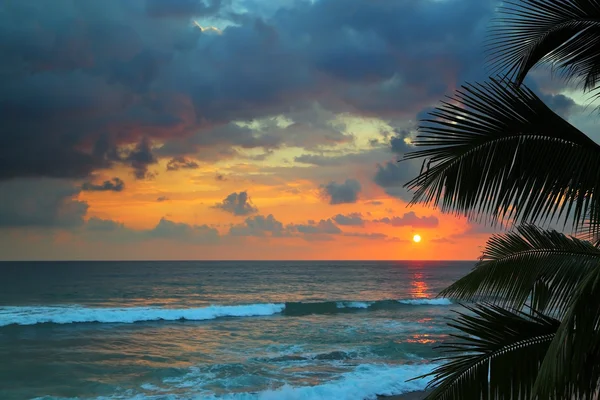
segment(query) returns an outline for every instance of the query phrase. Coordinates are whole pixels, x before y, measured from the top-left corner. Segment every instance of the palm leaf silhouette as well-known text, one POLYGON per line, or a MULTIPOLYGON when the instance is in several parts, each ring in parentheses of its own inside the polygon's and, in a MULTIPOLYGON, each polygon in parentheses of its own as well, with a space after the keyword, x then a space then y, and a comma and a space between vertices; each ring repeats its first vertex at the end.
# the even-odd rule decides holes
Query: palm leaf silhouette
POLYGON ((555 315, 560 316, 567 312, 569 305, 565 299, 580 285, 590 271, 600 270, 600 249, 589 242, 568 236, 556 231, 547 231, 532 225, 523 225, 514 232, 496 235, 489 239, 480 262, 476 266, 473 271, 442 291, 439 295, 465 301, 486 301, 506 307, 521 308, 529 299, 532 307, 538 311, 551 310, 555 315))
POLYGON ((430 114, 432 118, 424 120, 414 144, 429 148, 406 153, 405 159, 428 158, 432 166, 404 185, 415 192, 412 203, 420 202, 440 207, 442 211, 465 215, 471 219, 493 223, 544 223, 561 221, 575 230, 580 228, 587 217, 589 229, 599 230, 600 210, 595 194, 600 182, 600 146, 551 110, 528 87, 501 80, 493 79, 483 84, 466 84, 456 94, 430 114))
POLYGON ((537 377, 539 367, 550 344, 560 324, 557 320, 541 314, 527 315, 523 313, 507 311, 495 306, 479 305, 475 307, 467 307, 471 314, 460 313, 450 325, 458 329, 462 334, 453 335, 455 341, 439 347, 449 355, 441 359, 447 362, 421 378, 433 375, 434 377, 429 386, 434 388, 426 399, 446 400, 461 399, 528 399, 531 395, 533 385, 537 377))
POLYGON ((545 62, 549 63, 567 79, 580 78, 586 91, 596 88, 600 78, 600 2, 596 0, 521 0, 520 2, 508 1, 500 9, 500 15, 495 26, 492 30, 489 43, 490 59, 497 71, 507 70, 514 77, 517 84, 521 84, 528 73, 536 64, 545 62))

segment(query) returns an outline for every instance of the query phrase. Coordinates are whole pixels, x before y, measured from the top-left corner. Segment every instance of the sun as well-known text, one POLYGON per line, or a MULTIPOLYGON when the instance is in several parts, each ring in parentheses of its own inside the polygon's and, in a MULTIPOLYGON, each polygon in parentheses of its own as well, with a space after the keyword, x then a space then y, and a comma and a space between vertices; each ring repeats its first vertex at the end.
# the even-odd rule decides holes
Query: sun
POLYGON ((413 241, 416 243, 420 242, 421 240, 421 236, 419 234, 415 234, 413 237, 413 241))

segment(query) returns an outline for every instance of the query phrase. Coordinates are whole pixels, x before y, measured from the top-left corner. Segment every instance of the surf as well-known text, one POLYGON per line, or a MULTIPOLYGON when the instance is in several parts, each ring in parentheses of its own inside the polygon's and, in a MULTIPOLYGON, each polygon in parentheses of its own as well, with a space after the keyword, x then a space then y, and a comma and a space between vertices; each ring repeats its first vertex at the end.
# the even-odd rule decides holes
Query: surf
POLYGON ((433 299, 410 299, 367 301, 333 301, 311 302, 262 303, 242 305, 212 305, 204 307, 190 308, 132 307, 91 307, 76 305, 32 306, 10 306, 0 307, 0 327, 11 325, 31 325, 51 323, 56 324, 97 323, 130 324, 139 322, 162 321, 201 321, 229 317, 246 317, 269 316, 278 314, 291 317, 320 314, 320 315, 388 310, 413 306, 448 306, 452 304, 450 300, 442 298, 433 299))

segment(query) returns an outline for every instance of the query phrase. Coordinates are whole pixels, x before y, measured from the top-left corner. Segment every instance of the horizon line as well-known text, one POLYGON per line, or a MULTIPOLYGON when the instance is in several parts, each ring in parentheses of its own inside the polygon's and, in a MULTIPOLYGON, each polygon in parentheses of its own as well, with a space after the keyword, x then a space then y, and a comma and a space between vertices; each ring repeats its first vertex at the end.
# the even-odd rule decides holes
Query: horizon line
POLYGON ((0 260, 0 263, 43 262, 131 262, 477 262, 477 259, 446 259, 442 260, 424 259, 265 259, 179 259, 108 259, 104 260, 100 259, 90 259, 40 260, 33 259, 31 260, 0 260))

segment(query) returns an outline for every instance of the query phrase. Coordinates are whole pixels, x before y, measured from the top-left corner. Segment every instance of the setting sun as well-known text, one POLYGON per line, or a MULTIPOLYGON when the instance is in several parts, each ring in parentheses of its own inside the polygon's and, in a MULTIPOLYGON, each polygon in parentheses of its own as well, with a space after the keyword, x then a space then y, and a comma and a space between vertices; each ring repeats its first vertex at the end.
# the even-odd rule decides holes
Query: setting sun
POLYGON ((417 234, 416 233, 413 237, 413 241, 417 243, 421 241, 421 236, 417 234))

